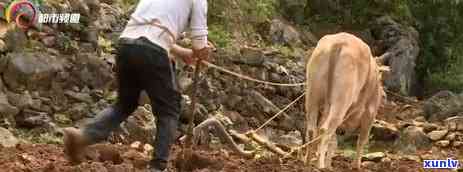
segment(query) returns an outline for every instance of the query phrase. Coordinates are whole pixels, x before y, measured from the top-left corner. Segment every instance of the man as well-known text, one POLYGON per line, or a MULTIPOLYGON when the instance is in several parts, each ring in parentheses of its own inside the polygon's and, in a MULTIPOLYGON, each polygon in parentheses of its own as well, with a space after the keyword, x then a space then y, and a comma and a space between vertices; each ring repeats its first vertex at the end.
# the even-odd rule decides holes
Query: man
POLYGON ((116 58, 118 89, 118 100, 114 105, 104 110, 91 122, 86 125, 80 130, 73 128, 65 128, 64 136, 65 151, 70 160, 78 163, 82 161, 82 152, 87 146, 104 140, 116 128, 137 108, 139 95, 142 90, 146 91, 151 101, 153 111, 157 116, 157 132, 154 146, 155 150, 153 158, 150 164, 150 170, 160 172, 166 169, 171 145, 174 140, 174 136, 179 118, 181 95, 176 88, 174 68, 170 53, 177 57, 181 57, 187 64, 192 64, 196 59, 208 57, 209 49, 207 45, 207 0, 141 0, 123 32, 120 37, 120 44, 116 58), (176 37, 189 28, 193 46, 193 50, 175 45, 176 37))

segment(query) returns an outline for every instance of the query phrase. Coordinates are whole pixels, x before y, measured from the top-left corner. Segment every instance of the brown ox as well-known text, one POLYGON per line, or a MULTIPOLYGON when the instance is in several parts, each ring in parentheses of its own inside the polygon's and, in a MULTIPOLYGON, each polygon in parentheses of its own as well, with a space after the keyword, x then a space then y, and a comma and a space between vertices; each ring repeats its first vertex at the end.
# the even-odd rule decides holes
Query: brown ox
MULTIPOLYGON (((368 142, 368 136, 382 98, 384 94, 381 84, 378 66, 371 53, 369 46, 357 37, 347 33, 339 33, 337 34, 324 36, 318 43, 311 56, 307 64, 307 85, 306 108, 306 140, 311 140, 320 137, 319 141, 315 142, 318 158, 317 166, 320 168, 330 167, 331 158, 327 151, 335 151, 327 148, 332 138, 336 143, 335 134, 336 130, 340 128, 347 132, 352 132, 359 128, 359 136, 357 142, 357 157, 353 164, 355 168, 360 168, 362 154, 364 145, 368 142)), ((310 147, 306 151, 305 163, 310 161, 310 147)))

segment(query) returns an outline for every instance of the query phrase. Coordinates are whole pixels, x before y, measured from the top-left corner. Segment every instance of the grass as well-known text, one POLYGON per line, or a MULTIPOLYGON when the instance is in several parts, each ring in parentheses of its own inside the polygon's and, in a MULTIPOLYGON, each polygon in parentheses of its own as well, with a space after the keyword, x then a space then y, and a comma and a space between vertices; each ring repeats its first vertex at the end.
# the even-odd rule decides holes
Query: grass
POLYGON ((63 142, 62 137, 55 135, 49 132, 41 132, 37 130, 26 129, 22 128, 19 128, 15 130, 15 135, 19 138, 32 143, 45 144, 63 144, 63 142))

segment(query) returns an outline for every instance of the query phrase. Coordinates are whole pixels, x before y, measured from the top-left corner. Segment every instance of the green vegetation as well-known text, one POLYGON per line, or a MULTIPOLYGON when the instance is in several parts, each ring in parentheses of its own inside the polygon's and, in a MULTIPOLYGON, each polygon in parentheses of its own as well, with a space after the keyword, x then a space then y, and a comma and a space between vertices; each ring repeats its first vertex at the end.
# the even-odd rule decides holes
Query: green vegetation
POLYGON ((442 89, 447 89, 459 92, 463 91, 463 7, 463 3, 457 0, 451 1, 429 1, 424 2, 416 0, 409 0, 408 3, 412 10, 414 16, 418 22, 417 29, 420 33, 421 41, 420 46, 421 52, 417 70, 419 76, 431 90, 442 89))
POLYGON ((51 132, 43 132, 35 130, 24 129, 22 128, 17 128, 19 129, 15 130, 15 135, 19 136, 17 137, 24 140, 28 142, 34 143, 47 144, 63 144, 62 141, 63 141, 61 137, 55 135, 50 133, 51 132))
POLYGON ((367 0, 344 1, 339 4, 342 7, 330 7, 329 1, 309 0, 307 5, 313 5, 306 8, 310 11, 306 17, 308 25, 319 25, 325 23, 331 23, 331 26, 336 25, 341 25, 350 29, 364 29, 369 26, 374 19, 383 15, 389 15, 398 22, 409 26, 413 26, 420 34, 420 53, 416 70, 420 82, 424 84, 427 92, 433 92, 440 89, 447 89, 458 92, 463 92, 463 3, 459 0, 432 0, 428 1, 414 0, 371 1, 367 0), (329 8, 323 11, 317 10, 321 7, 329 8))

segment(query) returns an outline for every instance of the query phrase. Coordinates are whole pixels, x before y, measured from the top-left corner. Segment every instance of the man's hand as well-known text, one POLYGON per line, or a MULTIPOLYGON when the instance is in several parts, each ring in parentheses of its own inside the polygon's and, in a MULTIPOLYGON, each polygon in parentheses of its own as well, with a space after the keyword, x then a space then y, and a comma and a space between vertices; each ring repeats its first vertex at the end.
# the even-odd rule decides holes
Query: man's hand
POLYGON ((192 57, 194 56, 181 56, 182 59, 185 64, 190 66, 193 65, 194 65, 195 61, 196 60, 192 57))
POLYGON ((198 50, 197 49, 193 49, 193 58, 195 58, 195 60, 204 60, 208 61, 209 60, 210 52, 211 54, 211 49, 207 46, 203 48, 198 50))

